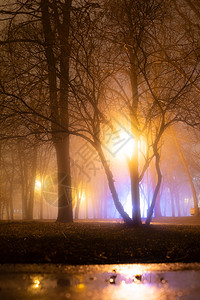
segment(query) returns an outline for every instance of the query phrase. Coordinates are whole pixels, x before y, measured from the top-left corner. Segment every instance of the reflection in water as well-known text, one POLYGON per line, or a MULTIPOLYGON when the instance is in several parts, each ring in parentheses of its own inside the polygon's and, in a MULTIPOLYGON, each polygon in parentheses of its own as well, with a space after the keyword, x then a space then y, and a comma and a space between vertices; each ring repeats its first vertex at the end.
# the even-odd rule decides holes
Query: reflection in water
POLYGON ((35 275, 37 276, 31 275, 30 277, 30 281, 29 290, 32 290, 30 289, 35 290, 40 289, 41 285, 39 284, 41 284, 42 276, 35 275))
POLYGON ((40 284, 40 281, 36 279, 37 280, 34 280, 33 288, 38 288, 40 284))
POLYGON ((195 265, 195 268, 186 267, 186 264, 166 265, 136 265, 120 265, 82 266, 71 267, 69 266, 59 266, 59 270, 56 266, 51 266, 51 270, 46 269, 46 272, 36 272, 33 274, 29 274, 22 271, 14 274, 10 272, 3 273, 0 265, 0 299, 6 299, 70 299, 105 300, 109 299, 118 300, 128 299, 151 300, 199 299, 200 289, 199 283, 200 281, 200 265, 195 265))
POLYGON ((81 283, 76 286, 77 288, 77 289, 81 290, 85 288, 85 284, 81 283))
POLYGON ((116 283, 117 273, 116 275, 116 270, 113 270, 113 273, 110 277, 110 281, 109 279, 110 284, 115 284, 116 283))

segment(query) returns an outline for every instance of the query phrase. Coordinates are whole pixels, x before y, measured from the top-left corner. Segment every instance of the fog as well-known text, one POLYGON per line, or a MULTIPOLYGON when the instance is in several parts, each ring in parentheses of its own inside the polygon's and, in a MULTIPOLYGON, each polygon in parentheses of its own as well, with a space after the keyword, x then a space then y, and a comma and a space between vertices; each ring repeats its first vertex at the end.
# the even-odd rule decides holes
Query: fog
MULTIPOLYGON (((56 158, 54 150, 50 145, 37 145, 37 154, 36 171, 33 175, 34 155, 35 148, 22 141, 17 143, 11 141, 1 146, 1 150, 2 154, 1 159, 1 191, 0 214, 1 219, 13 220, 29 219, 28 215, 23 215, 23 206, 25 202, 28 210, 30 201, 32 176, 34 177, 33 219, 56 219, 58 208, 57 174, 56 167, 56 158)), ((190 216, 194 207, 194 203, 191 184, 187 172, 189 169, 189 174, 192 179, 197 197, 200 199, 199 170, 199 145, 197 139, 196 132, 192 130, 188 131, 183 127, 177 126, 173 128, 179 146, 178 150, 173 135, 169 129, 163 137, 161 155, 161 161, 162 183, 154 210, 153 217, 169 216, 190 216), (183 156, 188 169, 187 171, 182 160, 183 156), (180 148, 182 155, 180 157, 180 148)), ((66 186, 66 193, 72 193, 73 209, 73 215, 74 219, 107 220, 118 219, 122 219, 115 207, 104 170, 96 152, 85 141, 78 138, 72 138, 71 143, 74 150, 71 154, 71 163, 72 185, 70 191, 66 186)), ((111 144, 108 150, 105 146, 104 150, 114 175, 114 179, 119 198, 125 210, 131 218, 132 210, 132 206, 130 184, 130 177, 128 163, 129 156, 134 149, 133 138, 127 140, 114 154, 111 150, 111 144)), ((146 218, 156 184, 156 172, 153 160, 140 184, 140 206, 142 218, 146 218)), ((140 158, 142 165, 142 155, 140 158)))
POLYGON ((59 222, 71 222, 75 219, 122 219, 125 223, 135 226, 142 225, 143 218, 148 226, 153 217, 199 215, 200 187, 199 172, 200 168, 199 143, 200 122, 199 99, 200 84, 199 4, 184 0, 128 1, 88 1, 84 0, 62 1, 13 1, 0 4, 1 55, 0 95, 0 218, 29 220, 38 219, 55 219, 59 222))

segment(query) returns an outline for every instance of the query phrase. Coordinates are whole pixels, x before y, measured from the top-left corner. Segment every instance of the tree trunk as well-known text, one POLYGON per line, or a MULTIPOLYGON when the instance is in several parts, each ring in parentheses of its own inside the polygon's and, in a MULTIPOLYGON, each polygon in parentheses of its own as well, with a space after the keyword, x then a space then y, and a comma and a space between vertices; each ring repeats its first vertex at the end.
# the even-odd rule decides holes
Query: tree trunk
POLYGON ((131 160, 130 159, 129 167, 131 184, 131 188, 132 206, 132 218, 135 225, 139 225, 143 222, 141 220, 140 201, 139 180, 138 167, 138 150, 137 143, 134 151, 135 152, 131 160))
MULTIPOLYGON (((155 217, 159 217, 158 218, 162 216, 161 213, 160 203, 161 193, 161 189, 159 189, 159 191, 156 202, 155 207, 155 217)), ((151 181, 152 189, 155 189, 156 185, 156 179, 157 175, 154 164, 151 164, 151 181)), ((149 210, 150 206, 150 204, 148 207, 149 210)))
POLYGON ((68 136, 63 140, 59 141, 55 144, 57 159, 57 166, 58 188, 58 212, 57 221, 60 222, 73 222, 72 200, 71 180, 70 169, 69 145, 69 136, 68 136))
POLYGON ((62 222, 73 222, 72 199, 70 167, 69 146, 69 139, 68 130, 69 126, 68 103, 69 68, 70 47, 69 42, 69 28, 70 24, 71 0, 66 0, 61 3, 62 7, 62 16, 59 16, 56 0, 51 6, 48 0, 41 0, 42 22, 46 46, 45 51, 48 67, 49 94, 50 100, 51 117, 52 121, 51 125, 52 129, 52 135, 57 157, 58 187, 58 212, 57 221, 62 222), (51 18, 49 10, 50 5, 53 10, 54 26, 56 26, 58 36, 51 23, 51 18), (57 53, 54 54, 55 44, 59 39, 59 46, 60 54, 57 62, 57 53), (60 66, 60 75, 58 79, 56 71, 58 61, 60 66), (60 95, 58 98, 58 80, 60 81, 60 95), (65 132, 62 131, 64 127, 65 132), (63 18, 61 22, 61 17, 63 18))
POLYGON ((151 205, 149 209, 146 221, 146 225, 149 225, 151 221, 153 213, 154 208, 156 203, 156 201, 160 188, 162 179, 162 175, 160 169, 160 156, 157 150, 155 152, 155 164, 158 178, 157 179, 157 184, 154 193, 151 205))
POLYGON ((129 49, 130 61, 131 66, 130 71, 130 76, 132 92, 132 100, 130 112, 131 132, 135 141, 135 148, 134 150, 132 159, 130 161, 129 166, 131 185, 132 210, 132 218, 135 225, 140 225, 142 224, 140 207, 140 201, 139 180, 139 176, 138 169, 139 165, 138 158, 138 152, 139 132, 138 109, 139 98, 138 91, 138 84, 137 73, 135 67, 135 59, 136 61, 135 55, 132 50, 133 49, 129 49))
POLYGON ((122 205, 119 200, 119 199, 115 186, 114 182, 113 175, 106 160, 102 149, 100 145, 98 145, 97 144, 96 149, 98 153, 102 164, 106 174, 108 182, 108 185, 116 208, 119 213, 122 217, 125 223, 129 224, 130 225, 134 225, 133 221, 132 220, 129 216, 124 210, 122 205))
POLYGON ((158 197, 155 205, 155 217, 159 218, 162 217, 161 208, 160 207, 160 203, 161 193, 159 189, 158 197))

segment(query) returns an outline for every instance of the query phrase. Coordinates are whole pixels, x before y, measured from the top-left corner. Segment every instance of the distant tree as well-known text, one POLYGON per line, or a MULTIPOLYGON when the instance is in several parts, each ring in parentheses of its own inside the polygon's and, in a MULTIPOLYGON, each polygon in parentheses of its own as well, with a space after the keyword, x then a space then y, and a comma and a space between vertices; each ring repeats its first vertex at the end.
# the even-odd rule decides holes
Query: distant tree
POLYGON ((39 219, 41 219, 41 221, 44 217, 44 207, 45 207, 44 202, 44 198, 45 180, 46 176, 47 178, 48 172, 48 168, 50 164, 50 160, 52 159, 52 144, 47 143, 43 145, 41 145, 38 149, 37 169, 37 180, 38 180, 40 185, 39 188, 40 195, 39 202, 39 219))
POLYGON ((181 148, 180 142, 178 140, 175 132, 173 128, 171 128, 171 133, 176 146, 177 151, 183 165, 188 178, 189 183, 191 188, 193 198, 194 206, 194 215, 197 216, 199 215, 198 204, 198 200, 196 191, 195 186, 193 182, 193 178, 192 177, 189 169, 188 164, 184 156, 183 152, 181 148))
POLYGON ((2 145, 1 158, 1 190, 3 193, 4 197, 7 201, 6 200, 6 205, 7 219, 9 219, 13 220, 14 216, 14 191, 16 188, 17 170, 16 151, 15 147, 16 146, 11 143, 1 143, 2 145))

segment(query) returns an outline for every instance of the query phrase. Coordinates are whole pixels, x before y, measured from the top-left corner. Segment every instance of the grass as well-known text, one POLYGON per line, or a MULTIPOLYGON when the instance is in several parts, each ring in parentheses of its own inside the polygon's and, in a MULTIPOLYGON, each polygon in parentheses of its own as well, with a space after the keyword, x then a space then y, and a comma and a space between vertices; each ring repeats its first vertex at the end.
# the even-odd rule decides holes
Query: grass
POLYGON ((12 222, 0 221, 0 263, 63 263, 72 265, 87 264, 137 263, 196 262, 200 262, 200 226, 160 225, 152 225, 148 227, 143 226, 140 228, 128 228, 125 224, 119 223, 79 223, 67 224, 48 222, 12 222))

